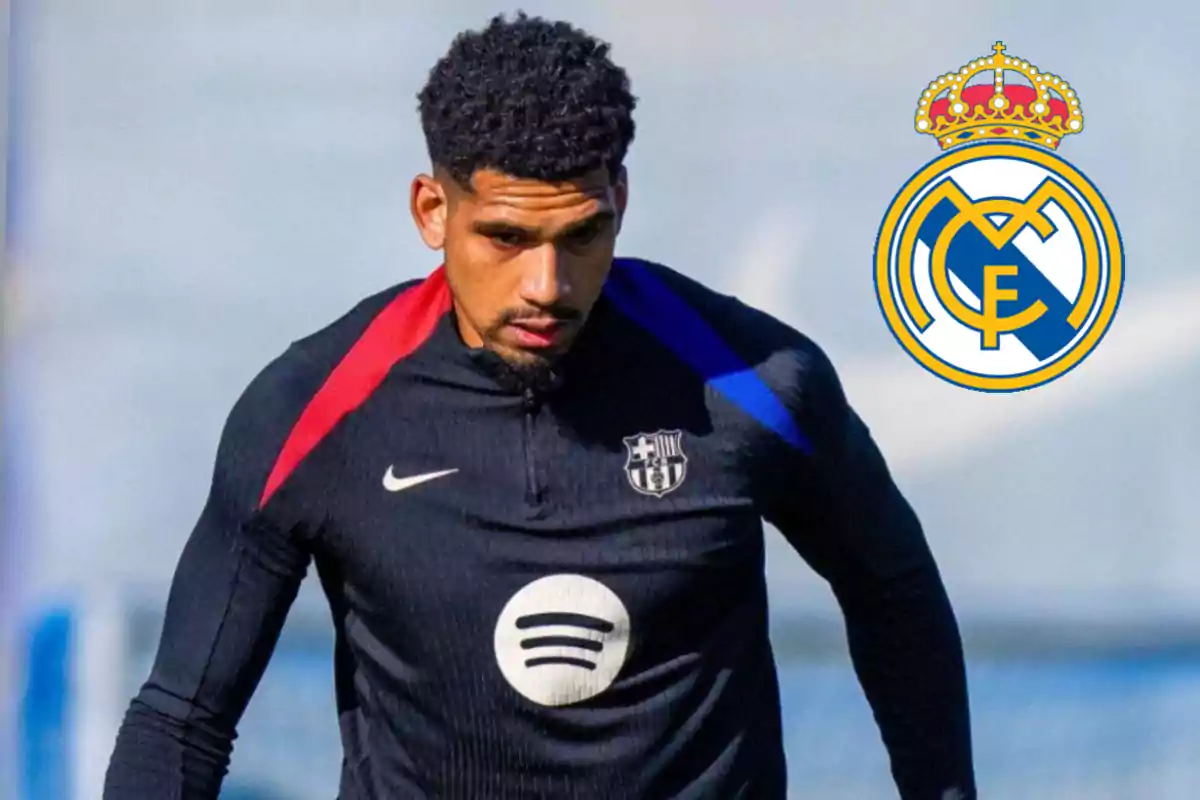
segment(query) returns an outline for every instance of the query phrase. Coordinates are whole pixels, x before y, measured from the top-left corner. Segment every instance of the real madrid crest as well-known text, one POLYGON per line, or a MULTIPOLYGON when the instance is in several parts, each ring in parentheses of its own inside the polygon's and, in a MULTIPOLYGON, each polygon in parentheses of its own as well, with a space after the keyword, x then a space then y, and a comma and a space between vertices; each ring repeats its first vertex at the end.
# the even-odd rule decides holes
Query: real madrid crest
POLYGON ((874 276, 879 304, 890 329, 903 348, 925 368, 951 383, 980 391, 1009 392, 1037 387, 1065 374, 1092 352, 1111 325, 1121 296, 1124 275, 1121 237, 1109 206, 1092 182, 1056 154, 1063 137, 1083 130, 1083 116, 1077 92, 1062 79, 1006 52, 1002 42, 991 53, 934 80, 922 91, 916 114, 915 129, 936 138, 945 154, 920 169, 898 193, 885 216, 876 244, 874 276))
POLYGON ((682 448, 682 432, 678 430, 660 430, 653 433, 644 433, 622 438, 628 451, 625 469, 630 485, 640 493, 661 498, 678 487, 686 477, 687 459, 682 448))

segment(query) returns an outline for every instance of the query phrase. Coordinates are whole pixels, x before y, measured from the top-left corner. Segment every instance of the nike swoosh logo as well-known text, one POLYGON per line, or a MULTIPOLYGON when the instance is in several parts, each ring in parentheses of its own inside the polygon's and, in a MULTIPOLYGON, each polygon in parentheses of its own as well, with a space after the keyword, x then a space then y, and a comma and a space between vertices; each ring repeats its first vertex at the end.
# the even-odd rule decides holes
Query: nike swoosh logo
POLYGON ((458 472, 458 468, 400 478, 394 476, 393 467, 389 467, 383 478, 383 487, 390 492, 399 492, 429 481, 458 472))

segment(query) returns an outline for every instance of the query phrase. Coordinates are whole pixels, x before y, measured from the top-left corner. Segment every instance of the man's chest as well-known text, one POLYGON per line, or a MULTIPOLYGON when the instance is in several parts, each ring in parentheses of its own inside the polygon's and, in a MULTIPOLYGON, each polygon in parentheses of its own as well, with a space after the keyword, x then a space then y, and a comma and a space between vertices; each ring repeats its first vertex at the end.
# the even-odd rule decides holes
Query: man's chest
POLYGON ((624 648, 621 663, 639 652, 657 661, 696 648, 711 637, 731 608, 742 606, 762 589, 762 525, 751 500, 741 446, 707 416, 679 402, 677 415, 651 405, 646 412, 612 406, 602 416, 569 406, 527 405, 515 399, 456 403, 452 394, 436 403, 408 402, 355 419, 334 458, 324 458, 329 503, 319 558, 335 566, 343 591, 376 632, 405 649, 409 662, 431 664, 445 659, 424 646, 494 652, 519 654, 514 662, 567 669, 584 663, 602 671, 602 653, 624 648), (449 645, 429 635, 433 631, 458 633, 449 645))

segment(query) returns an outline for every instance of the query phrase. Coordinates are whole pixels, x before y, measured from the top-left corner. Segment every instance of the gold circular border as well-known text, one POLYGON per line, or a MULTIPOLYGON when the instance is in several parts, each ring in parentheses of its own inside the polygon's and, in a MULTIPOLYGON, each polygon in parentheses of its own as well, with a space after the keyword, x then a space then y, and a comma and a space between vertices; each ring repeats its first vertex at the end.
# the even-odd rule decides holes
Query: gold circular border
POLYGON ((1123 250, 1117 226, 1105 200, 1085 176, 1061 158, 1028 145, 996 144, 988 143, 950 152, 931 162, 906 183, 893 200, 884 219, 876 247, 876 283, 878 300, 889 326, 903 348, 924 367, 949 382, 968 388, 995 392, 1024 390, 1050 382, 1068 371, 1090 354, 1110 326, 1120 300, 1123 282, 1123 250), (1066 354, 1051 364, 1023 376, 978 376, 950 366, 935 357, 912 335, 898 311, 890 278, 889 264, 896 226, 915 196, 938 174, 971 161, 996 157, 1007 157, 1034 163, 1052 172, 1070 184, 1086 200, 1104 233, 1109 263, 1109 278, 1101 309, 1085 336, 1066 354))

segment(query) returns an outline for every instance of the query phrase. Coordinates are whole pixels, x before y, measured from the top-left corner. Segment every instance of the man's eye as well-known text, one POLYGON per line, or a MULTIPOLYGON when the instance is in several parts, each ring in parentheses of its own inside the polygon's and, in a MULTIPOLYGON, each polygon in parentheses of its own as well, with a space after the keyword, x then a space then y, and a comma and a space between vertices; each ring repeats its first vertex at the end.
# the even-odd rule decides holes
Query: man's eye
POLYGON ((495 243, 505 247, 516 247, 523 243, 524 239, 521 235, 509 232, 496 232, 489 235, 490 239, 495 243))
POLYGON ((571 244, 579 246, 586 245, 593 241, 598 235, 600 231, 600 226, 594 225, 591 225, 573 232, 569 235, 569 240, 571 244))

